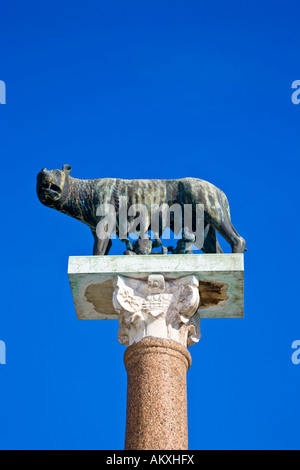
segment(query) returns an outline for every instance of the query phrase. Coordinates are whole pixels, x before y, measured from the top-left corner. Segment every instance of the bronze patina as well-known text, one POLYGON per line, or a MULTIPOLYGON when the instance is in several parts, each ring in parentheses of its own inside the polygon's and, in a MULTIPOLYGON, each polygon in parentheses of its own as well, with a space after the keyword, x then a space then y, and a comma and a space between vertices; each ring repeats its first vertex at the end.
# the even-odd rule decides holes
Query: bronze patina
MULTIPOLYGON (((61 171, 57 169, 52 170, 42 169, 37 175, 37 193, 39 200, 45 205, 79 220, 89 226, 94 237, 93 255, 107 255, 111 247, 112 242, 110 236, 104 239, 98 238, 96 229, 101 217, 97 215, 97 208, 103 204, 111 204, 115 208, 116 216, 116 231, 118 235, 120 198, 125 196, 129 206, 135 204, 143 204, 150 213, 152 204, 167 204, 171 206, 178 203, 182 207, 186 204, 190 204, 194 210, 197 204, 202 204, 204 208, 204 241, 201 250, 205 253, 223 253, 216 236, 217 231, 231 246, 233 253, 241 253, 245 251, 245 241, 238 233, 231 222, 229 206, 226 195, 214 185, 201 179, 189 177, 175 180, 145 179, 130 180, 113 178, 90 179, 84 180, 70 177, 71 168, 69 165, 64 165, 61 171)), ((177 242, 177 247, 163 247, 161 242, 162 228, 160 227, 157 240, 153 241, 143 234, 136 242, 131 243, 128 239, 124 239, 127 249, 124 254, 153 254, 152 248, 160 247, 163 254, 168 252, 186 254, 192 251, 186 246, 191 244, 183 237, 177 242)), ((174 230, 174 216, 170 221, 170 229, 174 230)), ((151 231, 151 224, 146 228, 151 231)))

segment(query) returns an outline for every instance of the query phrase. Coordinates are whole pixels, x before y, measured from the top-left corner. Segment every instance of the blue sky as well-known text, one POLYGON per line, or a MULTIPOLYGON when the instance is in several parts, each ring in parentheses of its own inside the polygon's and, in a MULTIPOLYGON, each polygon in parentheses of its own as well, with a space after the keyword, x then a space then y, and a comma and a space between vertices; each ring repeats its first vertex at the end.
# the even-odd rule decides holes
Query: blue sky
MULTIPOLYGON (((7 363, 0 366, 0 449, 122 449, 124 444, 126 401, 126 374, 123 364, 124 347, 117 342, 117 321, 77 321, 67 274, 68 255, 91 255, 92 237, 88 228, 76 221, 41 205, 35 193, 36 174, 42 167, 61 168, 66 162, 73 167, 72 176, 80 178, 176 178, 191 176, 211 181, 228 195, 234 226, 247 241, 248 251, 245 255, 245 319, 201 320, 202 339, 190 349, 193 361, 188 378, 189 440, 191 449, 299 448, 300 391, 300 367, 291 363, 292 341, 300 339, 300 321, 298 300, 299 264, 298 233, 300 105, 291 103, 292 82, 300 79, 299 44, 300 2, 223 2, 219 1, 107 2, 83 1, 6 2, 1 5, 0 34, 0 79, 6 83, 7 104, 0 107, 2 223, 0 339, 6 343, 7 363)), ((110 254, 121 254, 122 247, 116 243, 110 254)))

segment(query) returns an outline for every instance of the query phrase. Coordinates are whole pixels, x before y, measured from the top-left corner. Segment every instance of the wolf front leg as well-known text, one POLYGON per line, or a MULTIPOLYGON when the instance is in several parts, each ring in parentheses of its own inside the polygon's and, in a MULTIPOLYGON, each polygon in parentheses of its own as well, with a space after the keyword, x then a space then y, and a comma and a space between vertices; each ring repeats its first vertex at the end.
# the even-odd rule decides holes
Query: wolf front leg
POLYGON ((107 255, 112 245, 112 241, 111 241, 110 237, 105 237, 107 238, 102 239, 97 236, 96 231, 91 230, 94 237, 93 255, 107 255))

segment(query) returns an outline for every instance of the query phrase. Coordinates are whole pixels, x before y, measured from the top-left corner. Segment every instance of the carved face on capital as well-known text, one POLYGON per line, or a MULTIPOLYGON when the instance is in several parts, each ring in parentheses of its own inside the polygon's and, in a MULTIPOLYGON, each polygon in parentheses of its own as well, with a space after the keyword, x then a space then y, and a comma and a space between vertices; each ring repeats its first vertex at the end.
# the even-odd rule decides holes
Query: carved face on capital
POLYGON ((45 205, 49 207, 55 207, 58 203, 61 198, 66 179, 66 177, 71 173, 71 167, 68 165, 64 165, 62 170, 48 170, 44 168, 38 173, 37 178, 37 194, 40 201, 45 205))

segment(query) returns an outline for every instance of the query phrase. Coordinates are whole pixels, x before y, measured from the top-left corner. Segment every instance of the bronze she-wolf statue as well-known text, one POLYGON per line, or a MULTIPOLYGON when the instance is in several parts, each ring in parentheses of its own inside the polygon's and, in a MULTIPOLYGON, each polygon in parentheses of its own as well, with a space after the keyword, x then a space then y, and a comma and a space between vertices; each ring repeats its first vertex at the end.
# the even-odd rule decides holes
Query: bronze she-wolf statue
MULTIPOLYGON (((89 226, 95 239, 93 255, 108 255, 112 242, 110 237, 102 239, 97 236, 97 225, 102 216, 97 215, 97 208, 103 204, 113 204, 116 214, 116 226, 118 230, 119 210, 121 197, 127 197, 128 206, 135 204, 143 204, 150 213, 152 204, 166 204, 171 205, 178 204, 182 207, 187 204, 191 205, 194 211, 197 204, 202 204, 204 208, 204 240, 201 250, 205 253, 223 253, 216 236, 217 231, 231 246, 233 253, 241 253, 245 251, 245 241, 238 233, 231 222, 228 200, 225 194, 214 185, 203 180, 189 177, 176 180, 130 180, 111 178, 91 179, 83 180, 70 177, 71 168, 69 165, 64 165, 62 170, 55 169, 49 171, 45 168, 38 173, 37 180, 37 194, 40 201, 45 205, 55 209, 79 220, 89 226)), ((135 252, 125 254, 150 254, 151 249, 145 240, 138 240, 135 244, 135 252)), ((184 249, 184 240, 180 240, 178 247, 179 253, 191 252, 184 249)), ((170 229, 174 230, 174 218, 170 218, 170 229)), ((177 251, 169 247, 169 251, 175 252, 177 251)), ((146 228, 151 231, 151 224, 146 228)), ((155 245, 159 246, 159 239, 155 245)), ((159 237, 163 233, 157 233, 159 237)))

